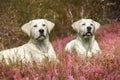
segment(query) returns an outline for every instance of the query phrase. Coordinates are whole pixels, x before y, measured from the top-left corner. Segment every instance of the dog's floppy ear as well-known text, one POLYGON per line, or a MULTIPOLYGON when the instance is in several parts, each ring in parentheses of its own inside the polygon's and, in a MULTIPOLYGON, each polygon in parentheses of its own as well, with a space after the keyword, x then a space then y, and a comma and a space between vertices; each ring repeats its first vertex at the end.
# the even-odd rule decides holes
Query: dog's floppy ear
POLYGON ((100 27, 100 23, 99 23, 95 21, 93 21, 93 22, 95 26, 95 33, 100 27))
POLYGON ((79 28, 80 30, 80 25, 79 25, 81 21, 80 19, 79 21, 77 21, 72 24, 72 28, 79 33, 80 32, 79 28))
POLYGON ((45 19, 44 20, 47 26, 49 34, 51 32, 55 25, 54 23, 45 19))
POLYGON ((31 21, 25 24, 21 27, 22 31, 28 35, 29 37, 30 35, 31 23, 31 21))

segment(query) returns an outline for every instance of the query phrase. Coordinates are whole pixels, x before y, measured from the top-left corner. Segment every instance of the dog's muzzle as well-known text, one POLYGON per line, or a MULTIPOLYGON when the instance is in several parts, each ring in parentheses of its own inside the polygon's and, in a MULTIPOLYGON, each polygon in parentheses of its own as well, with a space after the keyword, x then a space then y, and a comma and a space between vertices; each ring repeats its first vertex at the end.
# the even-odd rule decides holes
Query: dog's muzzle
POLYGON ((45 35, 41 35, 37 38, 35 39, 37 40, 41 40, 46 39, 46 36, 45 35))
POLYGON ((85 32, 87 33, 83 34, 83 37, 90 37, 94 35, 90 32, 85 32))

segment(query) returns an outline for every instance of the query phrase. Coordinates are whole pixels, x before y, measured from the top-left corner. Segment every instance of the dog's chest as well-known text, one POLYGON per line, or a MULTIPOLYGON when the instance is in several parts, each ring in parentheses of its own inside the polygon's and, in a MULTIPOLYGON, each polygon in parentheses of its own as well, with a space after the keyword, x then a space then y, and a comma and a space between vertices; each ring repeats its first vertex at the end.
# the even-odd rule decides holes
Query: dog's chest
POLYGON ((47 53, 49 48, 49 46, 45 45, 41 44, 43 45, 38 44, 40 45, 35 45, 31 43, 29 44, 24 45, 27 47, 28 51, 30 51, 30 53, 37 53, 35 54, 47 53))
POLYGON ((39 47, 38 47, 40 51, 45 52, 43 53, 48 53, 49 46, 43 45, 39 45, 39 47))
POLYGON ((88 51, 92 50, 91 49, 91 47, 92 43, 90 39, 84 39, 86 40, 82 40, 82 44, 84 48, 88 51))

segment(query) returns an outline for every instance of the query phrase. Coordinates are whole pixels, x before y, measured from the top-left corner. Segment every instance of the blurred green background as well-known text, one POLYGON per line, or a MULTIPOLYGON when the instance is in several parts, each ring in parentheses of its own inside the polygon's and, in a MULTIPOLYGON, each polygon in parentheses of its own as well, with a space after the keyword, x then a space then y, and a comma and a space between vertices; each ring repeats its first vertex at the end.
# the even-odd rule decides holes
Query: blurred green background
POLYGON ((90 18, 95 20, 101 23, 102 24, 110 23, 114 21, 120 21, 120 1, 118 0, 0 0, 0 48, 3 49, 9 47, 16 46, 25 43, 28 39, 26 35, 21 31, 20 27, 27 22, 33 19, 40 18, 44 18, 49 20, 55 23, 56 24, 50 36, 51 40, 55 40, 59 38, 68 36, 75 33, 71 27, 71 25, 73 22, 78 20, 82 18, 90 18))

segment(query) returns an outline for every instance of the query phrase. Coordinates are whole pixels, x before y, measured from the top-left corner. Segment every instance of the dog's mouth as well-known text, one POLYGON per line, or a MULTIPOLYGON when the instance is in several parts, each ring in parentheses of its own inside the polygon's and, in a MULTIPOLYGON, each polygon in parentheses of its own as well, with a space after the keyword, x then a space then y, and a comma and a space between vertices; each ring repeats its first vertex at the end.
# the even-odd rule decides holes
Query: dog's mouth
POLYGON ((83 34, 83 37, 89 37, 93 35, 91 32, 86 32, 88 33, 83 34))
POLYGON ((35 39, 40 40, 46 39, 46 36, 45 35, 41 35, 37 38, 35 39))

